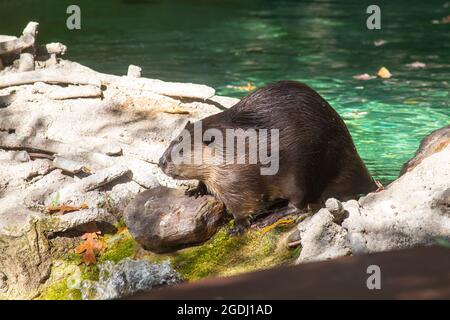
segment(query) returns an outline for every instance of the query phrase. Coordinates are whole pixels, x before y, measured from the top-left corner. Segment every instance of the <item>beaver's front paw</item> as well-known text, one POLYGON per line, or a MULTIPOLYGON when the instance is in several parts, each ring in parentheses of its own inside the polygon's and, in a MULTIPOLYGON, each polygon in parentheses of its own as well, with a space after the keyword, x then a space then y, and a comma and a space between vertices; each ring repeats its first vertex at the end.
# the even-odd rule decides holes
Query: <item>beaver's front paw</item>
POLYGON ((205 184, 201 182, 199 182, 199 183, 195 188, 191 188, 187 190, 186 190, 185 194, 190 197, 194 196, 196 198, 200 197, 198 196, 203 196, 207 194, 208 194, 207 188, 205 184))
POLYGON ((249 221, 248 219, 244 219, 236 220, 235 218, 234 225, 230 230, 229 228, 228 235, 231 236, 239 236, 244 234, 250 225, 249 221))

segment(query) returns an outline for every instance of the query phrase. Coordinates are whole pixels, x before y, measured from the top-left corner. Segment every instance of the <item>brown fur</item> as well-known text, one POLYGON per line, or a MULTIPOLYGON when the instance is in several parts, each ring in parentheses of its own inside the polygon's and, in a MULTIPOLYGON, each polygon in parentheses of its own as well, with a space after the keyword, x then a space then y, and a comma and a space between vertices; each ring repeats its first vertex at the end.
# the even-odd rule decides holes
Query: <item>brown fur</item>
MULTIPOLYGON (((292 81, 280 81, 257 90, 246 97, 230 109, 202 120, 203 131, 209 128, 215 128, 225 132, 226 128, 257 129, 280 129, 279 172, 271 176, 260 175, 260 164, 187 164, 177 165, 172 162, 170 156, 171 152, 179 143, 177 139, 172 142, 162 157, 160 163, 165 173, 177 179, 196 179, 205 184, 208 190, 226 205, 227 209, 231 211, 238 223, 261 210, 269 202, 280 199, 285 199, 300 210, 310 203, 323 203, 329 196, 345 200, 376 189, 374 182, 357 152, 350 135, 342 119, 320 95, 304 84, 292 81)), ((192 131, 194 126, 188 122, 186 129, 192 131)), ((203 143, 202 148, 208 151, 208 145, 203 143)))

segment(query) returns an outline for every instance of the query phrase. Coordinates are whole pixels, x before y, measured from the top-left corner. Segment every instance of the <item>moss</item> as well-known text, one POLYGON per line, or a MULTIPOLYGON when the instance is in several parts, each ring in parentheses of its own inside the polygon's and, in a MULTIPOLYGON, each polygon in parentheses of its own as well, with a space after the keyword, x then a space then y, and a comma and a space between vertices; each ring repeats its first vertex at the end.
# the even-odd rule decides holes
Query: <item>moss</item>
POLYGON ((40 300, 81 300, 81 294, 79 290, 73 289, 69 289, 67 286, 67 278, 65 278, 51 284, 51 285, 45 288, 37 299, 40 300))
POLYGON ((291 263, 299 254, 299 250, 289 250, 280 241, 284 233, 293 227, 291 226, 278 226, 265 233, 255 230, 249 230, 243 236, 229 237, 228 232, 231 224, 223 228, 211 239, 202 245, 185 249, 172 254, 160 255, 150 254, 146 256, 148 260, 155 262, 169 258, 172 265, 181 275, 185 279, 190 281, 200 279, 211 276, 227 276, 250 271, 269 268, 278 265, 291 263))
POLYGON ((125 231, 119 233, 115 235, 105 235, 104 239, 107 244, 106 251, 98 258, 99 262, 103 262, 109 260, 117 263, 123 259, 129 257, 133 257, 137 251, 138 245, 128 232, 129 231, 125 231))
MULTIPOLYGON (((139 246, 125 228, 115 234, 108 234, 103 237, 107 246, 105 252, 98 255, 98 264, 109 260, 117 263, 127 257, 136 257, 149 260, 151 262, 158 262, 169 259, 173 267, 186 280, 191 281, 213 276, 227 276, 291 263, 299 254, 299 249, 291 250, 287 249, 284 240, 294 225, 278 225, 262 230, 249 230, 244 235, 231 237, 228 233, 233 223, 231 221, 206 243, 194 247, 188 248, 169 254, 155 254, 143 250, 139 250, 139 246)), ((85 266, 82 261, 82 256, 71 251, 59 262, 57 267, 52 268, 52 276, 47 285, 37 299, 60 299, 64 300, 73 299, 81 299, 80 290, 67 288, 67 282, 70 276, 74 275, 81 280, 98 280, 99 274, 99 268, 95 265, 85 266)))

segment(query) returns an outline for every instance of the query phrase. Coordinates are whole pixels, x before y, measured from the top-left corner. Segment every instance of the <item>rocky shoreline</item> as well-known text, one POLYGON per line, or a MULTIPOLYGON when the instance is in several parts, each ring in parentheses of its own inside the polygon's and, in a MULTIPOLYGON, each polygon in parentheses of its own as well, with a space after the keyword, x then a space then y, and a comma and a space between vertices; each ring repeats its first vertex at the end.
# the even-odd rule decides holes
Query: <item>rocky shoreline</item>
MULTIPOLYGON (((444 147, 432 153, 381 192, 370 194, 363 198, 342 203, 336 200, 327 200, 327 207, 305 219, 294 216, 282 218, 274 228, 251 229, 245 236, 230 239, 227 234, 228 224, 217 205, 205 211, 203 201, 188 205, 180 201, 167 218, 169 224, 178 227, 177 235, 164 227, 160 216, 157 231, 149 227, 160 238, 145 238, 146 229, 134 220, 141 207, 129 208, 124 222, 123 212, 132 199, 145 190, 159 188, 187 188, 194 183, 171 180, 157 168, 158 159, 175 134, 182 129, 188 120, 194 121, 219 112, 235 104, 239 100, 215 95, 215 89, 202 85, 166 82, 141 77, 139 68, 130 66, 128 75, 121 77, 99 73, 82 65, 61 58, 68 48, 61 44, 39 46, 36 41, 38 26, 31 22, 20 37, 0 37, 0 124, 0 299, 47 299, 110 298, 155 286, 214 275, 227 275, 289 263, 328 259, 346 255, 389 250, 433 243, 439 238, 450 239, 450 145, 446 136, 441 137, 444 147), (82 234, 101 231, 102 250, 96 251, 98 265, 86 265, 74 250, 83 241, 82 234), (136 227, 153 252, 162 252, 173 244, 170 251, 209 240, 202 245, 167 254, 156 254, 143 250, 133 238, 136 227), (114 272, 130 286, 119 288, 100 275, 105 268, 114 272), (291 250, 287 247, 288 237, 293 235, 300 247, 291 250), (147 287, 140 287, 135 282, 137 277, 146 279, 147 287), (187 213, 196 219, 181 219, 177 214, 187 213), (109 293, 101 295, 106 285, 109 293), (133 233, 126 229, 134 224, 133 233)), ((157 212, 162 216, 165 209, 151 207, 149 213, 157 212)))

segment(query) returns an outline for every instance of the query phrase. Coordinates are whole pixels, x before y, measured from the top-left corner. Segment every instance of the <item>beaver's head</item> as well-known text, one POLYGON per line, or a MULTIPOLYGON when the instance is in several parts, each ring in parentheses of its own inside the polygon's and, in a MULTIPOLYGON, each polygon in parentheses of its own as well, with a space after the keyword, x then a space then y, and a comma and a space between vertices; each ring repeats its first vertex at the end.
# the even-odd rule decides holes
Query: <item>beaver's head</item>
MULTIPOLYGON (((191 179, 204 180, 211 167, 212 162, 208 155, 212 154, 208 149, 209 141, 205 142, 201 139, 194 137, 194 126, 189 120, 185 127, 175 139, 170 144, 159 160, 159 167, 167 175, 176 179, 185 180, 191 179)), ((201 137, 204 133, 200 133, 201 137)))

